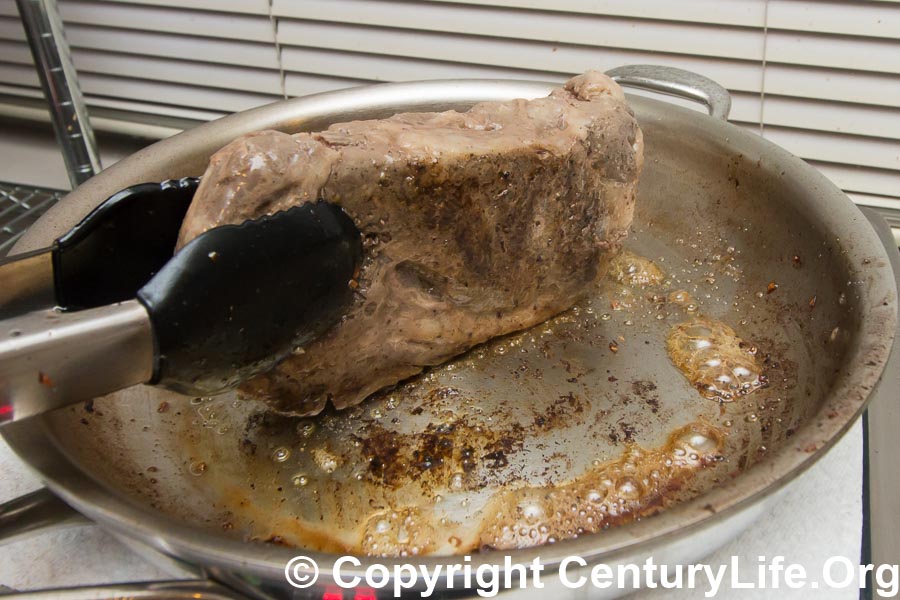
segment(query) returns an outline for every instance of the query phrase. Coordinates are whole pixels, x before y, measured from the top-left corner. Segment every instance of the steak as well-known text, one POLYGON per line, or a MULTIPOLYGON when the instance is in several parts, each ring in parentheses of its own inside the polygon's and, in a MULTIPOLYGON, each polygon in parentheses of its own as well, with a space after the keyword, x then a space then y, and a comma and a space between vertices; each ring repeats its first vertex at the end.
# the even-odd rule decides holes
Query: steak
POLYGON ((445 361, 490 338, 534 325, 572 306, 603 274, 624 240, 632 220, 637 183, 643 160, 643 136, 619 86, 602 73, 589 72, 573 78, 546 98, 479 103, 466 112, 404 113, 385 119, 334 124, 323 132, 290 134, 265 130, 240 137, 213 155, 180 231, 179 247, 211 227, 238 223, 321 198, 345 208, 364 236, 364 256, 354 304, 339 324, 268 372, 243 384, 242 393, 266 401, 275 411, 296 415, 315 415, 330 401, 339 409, 358 403, 370 394, 445 361))

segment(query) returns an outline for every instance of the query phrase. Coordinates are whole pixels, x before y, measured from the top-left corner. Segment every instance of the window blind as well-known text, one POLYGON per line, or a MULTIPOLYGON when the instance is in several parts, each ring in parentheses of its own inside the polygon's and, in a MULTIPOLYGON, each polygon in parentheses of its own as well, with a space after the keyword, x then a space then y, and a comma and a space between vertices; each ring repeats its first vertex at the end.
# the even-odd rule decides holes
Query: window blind
MULTIPOLYGON (((375 82, 462 77, 502 77, 558 81, 590 68, 605 70, 625 64, 654 63, 697 71, 721 83, 733 93, 732 121, 778 143, 816 166, 859 203, 877 207, 900 228, 900 1, 777 0, 317 0, 58 0, 75 62, 95 126, 158 136, 168 135, 185 126, 279 99, 375 82)), ((40 88, 13 0, 0 0, 0 113, 38 117, 42 112, 40 88)))

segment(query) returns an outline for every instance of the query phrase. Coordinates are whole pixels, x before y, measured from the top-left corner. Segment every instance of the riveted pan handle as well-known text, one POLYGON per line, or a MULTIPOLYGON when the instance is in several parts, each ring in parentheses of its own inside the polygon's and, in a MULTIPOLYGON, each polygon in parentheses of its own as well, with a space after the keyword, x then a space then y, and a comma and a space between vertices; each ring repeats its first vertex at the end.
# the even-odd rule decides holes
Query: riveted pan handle
POLYGON ((715 118, 726 120, 731 109, 731 98, 729 92, 723 86, 704 76, 678 68, 654 65, 627 65, 609 70, 605 73, 622 86, 647 90, 692 100, 707 106, 710 115, 715 118))

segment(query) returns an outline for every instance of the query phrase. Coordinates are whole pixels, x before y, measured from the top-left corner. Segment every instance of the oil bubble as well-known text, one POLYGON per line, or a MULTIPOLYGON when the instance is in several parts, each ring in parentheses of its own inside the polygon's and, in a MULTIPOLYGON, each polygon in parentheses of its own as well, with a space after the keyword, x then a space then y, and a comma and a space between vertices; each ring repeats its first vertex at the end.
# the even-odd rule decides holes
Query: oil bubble
POLYGON ((627 251, 623 251, 611 261, 609 273, 613 279, 626 285, 640 287, 651 285, 658 285, 665 277, 664 272, 652 261, 627 251))
POLYGON ((290 449, 282 446, 275 449, 272 454, 272 460, 276 462, 280 463, 284 462, 290 457, 291 453, 290 449))

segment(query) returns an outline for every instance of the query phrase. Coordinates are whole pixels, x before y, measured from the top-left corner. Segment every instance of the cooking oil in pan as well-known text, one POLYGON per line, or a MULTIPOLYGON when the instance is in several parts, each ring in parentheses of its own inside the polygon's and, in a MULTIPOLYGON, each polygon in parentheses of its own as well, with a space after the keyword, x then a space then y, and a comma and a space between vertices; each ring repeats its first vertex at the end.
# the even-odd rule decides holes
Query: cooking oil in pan
POLYGON ((665 275, 658 265, 644 257, 639 256, 628 250, 624 250, 610 262, 609 278, 623 284, 634 287, 644 287, 650 285, 659 285, 663 280, 665 275))
POLYGON ((488 505, 482 518, 485 524, 479 540, 481 548, 513 549, 578 537, 630 521, 665 505, 668 493, 682 487, 695 471, 718 459, 723 446, 723 432, 704 423, 692 423, 672 433, 664 448, 645 450, 632 443, 621 457, 611 462, 598 464, 571 482, 549 488, 544 486, 520 488, 503 492, 494 497, 488 505))
POLYGON ((814 388, 813 369, 797 369, 804 347, 789 341, 800 338, 809 310, 803 297, 803 313, 781 310, 783 289, 768 292, 768 276, 746 277, 739 251, 707 229, 666 246, 640 229, 631 236, 624 253, 612 262, 607 279, 570 310, 530 330, 492 341, 344 412, 329 410, 315 418, 297 419, 269 414, 260 403, 223 398, 183 407, 180 434, 184 442, 185 470, 200 460, 207 465, 189 494, 203 499, 209 523, 241 537, 325 551, 384 555, 449 554, 551 543, 607 530, 654 514, 731 478, 789 439, 793 429, 807 416, 791 398, 814 388))
POLYGON ((728 402, 750 393, 765 385, 766 378, 756 357, 758 350, 756 346, 740 339, 731 327, 719 321, 703 317, 697 317, 674 326, 667 337, 667 349, 674 363, 705 398, 728 402))

